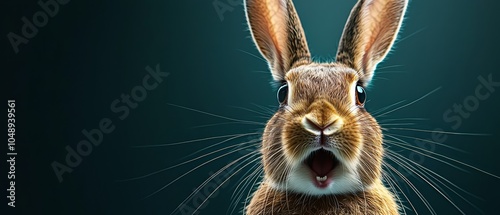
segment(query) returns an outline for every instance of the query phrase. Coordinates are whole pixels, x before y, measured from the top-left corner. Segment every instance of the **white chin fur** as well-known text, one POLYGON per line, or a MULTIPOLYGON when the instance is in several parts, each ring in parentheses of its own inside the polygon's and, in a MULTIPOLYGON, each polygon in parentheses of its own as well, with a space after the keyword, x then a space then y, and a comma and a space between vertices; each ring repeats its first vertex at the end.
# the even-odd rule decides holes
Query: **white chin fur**
MULTIPOLYGON (((299 165, 290 172, 287 178, 286 184, 280 183, 281 184, 271 183, 271 186, 277 189, 282 190, 286 190, 290 192, 300 193, 308 195, 316 196, 337 194, 341 194, 350 193, 362 190, 363 188, 360 182, 358 175, 349 171, 346 169, 339 166, 334 170, 334 172, 331 183, 327 187, 323 188, 317 188, 313 180, 314 179, 311 175, 310 171, 306 165, 299 165)), ((315 179, 319 181, 324 180, 324 179, 320 177, 315 179)))

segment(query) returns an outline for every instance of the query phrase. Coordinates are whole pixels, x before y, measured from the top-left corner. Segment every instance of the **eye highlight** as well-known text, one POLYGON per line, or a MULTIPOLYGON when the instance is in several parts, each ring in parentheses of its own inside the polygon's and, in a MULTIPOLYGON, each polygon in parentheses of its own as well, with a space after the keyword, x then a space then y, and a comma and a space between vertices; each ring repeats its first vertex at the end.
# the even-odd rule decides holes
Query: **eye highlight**
POLYGON ((278 89, 277 94, 277 99, 279 103, 283 105, 284 104, 287 102, 288 92, 288 85, 289 84, 285 83, 278 89))
POLYGON ((356 104, 361 107, 363 107, 366 100, 366 93, 365 89, 361 86, 360 85, 356 85, 355 91, 356 95, 356 104))

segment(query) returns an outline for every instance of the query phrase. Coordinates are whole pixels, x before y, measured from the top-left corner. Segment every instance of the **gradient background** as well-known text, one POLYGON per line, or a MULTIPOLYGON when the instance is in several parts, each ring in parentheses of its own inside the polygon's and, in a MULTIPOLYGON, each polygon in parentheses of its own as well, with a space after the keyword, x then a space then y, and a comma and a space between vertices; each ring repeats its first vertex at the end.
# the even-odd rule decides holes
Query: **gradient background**
MULTIPOLYGON (((251 55, 258 55, 247 30, 242 5, 233 6, 226 0, 219 1, 233 8, 219 17, 211 0, 161 1, 72 1, 60 7, 58 14, 15 54, 6 36, 10 31, 20 35, 23 16, 31 18, 40 8, 35 1, 4 0, 1 4, 1 60, 5 98, 17 100, 17 208, 5 208, 8 199, 2 198, 2 214, 169 214, 201 183, 212 173, 243 154, 234 153, 203 166, 150 198, 143 198, 188 171, 221 153, 211 155, 189 164, 141 179, 124 182, 117 181, 143 175, 192 159, 189 154, 217 142, 213 140, 170 147, 134 148, 130 146, 170 143, 201 138, 258 131, 262 126, 234 124, 198 127, 202 125, 224 123, 229 121, 169 105, 174 104, 234 118, 264 122, 266 118, 241 108, 259 109, 253 104, 276 108, 275 90, 269 85, 271 79, 266 63, 251 55), (97 128, 99 120, 105 117, 112 119, 116 127, 71 174, 65 174, 63 183, 59 183, 50 165, 54 161, 63 162, 67 145, 74 147, 83 139, 82 130, 97 128), (123 120, 110 110, 111 102, 141 83, 146 72, 143 68, 158 65, 171 75, 154 90, 149 92, 146 99, 123 120)), ((387 118, 427 118, 409 127, 432 130, 436 128, 454 131, 442 116, 445 111, 474 93, 480 75, 486 77, 492 73, 493 80, 500 81, 497 63, 500 46, 497 15, 500 1, 411 1, 400 39, 390 56, 380 66, 376 78, 368 92, 367 110, 376 110, 402 100, 410 102, 441 86, 441 89, 423 100, 390 114, 387 118)), ((459 148, 465 152, 454 151, 440 146, 433 147, 435 152, 499 175, 499 125, 500 92, 496 91, 465 119, 457 132, 486 133, 490 136, 449 136, 444 144, 459 148)), ((312 54, 319 60, 330 60, 335 54, 343 26, 355 1, 314 1, 296 0, 295 4, 306 32, 312 54)), ((498 214, 500 180, 466 167, 459 170, 426 157, 422 164, 482 199, 460 193, 485 214, 498 214)), ((243 170, 229 180, 216 196, 208 200, 199 214, 224 214, 232 209, 231 196, 245 174, 243 170)), ((409 176, 413 183, 432 205, 438 214, 460 214, 454 207, 422 180, 409 176)), ((398 181, 420 214, 430 214, 425 206, 403 180, 398 181)), ((481 214, 448 189, 449 197, 467 214, 481 214)), ((1 162, 1 196, 6 196, 6 162, 1 162)), ((418 138, 431 138, 431 133, 392 131, 418 138)), ((393 148, 406 157, 412 152, 393 148)), ((225 146, 248 140, 243 138, 229 142, 225 146)), ((0 149, 4 160, 6 145, 0 149)))

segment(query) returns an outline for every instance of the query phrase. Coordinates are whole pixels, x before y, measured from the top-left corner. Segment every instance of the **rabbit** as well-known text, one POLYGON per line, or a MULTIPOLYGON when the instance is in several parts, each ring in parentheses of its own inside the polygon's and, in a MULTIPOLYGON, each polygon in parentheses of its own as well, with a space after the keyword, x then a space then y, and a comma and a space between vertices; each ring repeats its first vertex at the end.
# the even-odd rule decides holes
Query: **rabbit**
POLYGON ((334 63, 313 63, 298 15, 291 0, 245 0, 244 4, 246 16, 253 41, 261 54, 267 61, 273 78, 280 86, 277 93, 279 108, 265 126, 260 147, 264 172, 264 176, 245 209, 247 215, 268 214, 298 214, 302 215, 347 214, 367 214, 388 215, 399 214, 399 207, 395 200, 395 194, 390 192, 382 183, 383 137, 381 128, 375 119, 365 110, 366 93, 365 88, 369 85, 377 65, 385 58, 395 41, 401 26, 409 0, 359 0, 352 10, 344 29, 334 63))

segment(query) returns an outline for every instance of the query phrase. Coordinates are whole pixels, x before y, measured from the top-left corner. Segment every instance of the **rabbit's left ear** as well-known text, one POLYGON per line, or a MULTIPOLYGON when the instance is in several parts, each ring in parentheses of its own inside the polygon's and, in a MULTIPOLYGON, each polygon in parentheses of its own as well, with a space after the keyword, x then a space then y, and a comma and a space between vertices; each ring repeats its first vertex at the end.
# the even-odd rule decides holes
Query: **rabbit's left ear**
POLYGON ((261 53, 267 60, 273 76, 274 80, 279 81, 283 81, 286 72, 292 68, 299 65, 310 62, 310 55, 304 33, 299 19, 291 0, 245 0, 246 15, 252 34, 253 39, 258 48, 261 53))
POLYGON ((341 39, 336 59, 339 62, 351 67, 359 72, 361 83, 366 86, 372 79, 377 64, 382 61, 390 50, 395 40, 402 23, 408 0, 359 0, 353 9, 347 22, 341 39))

